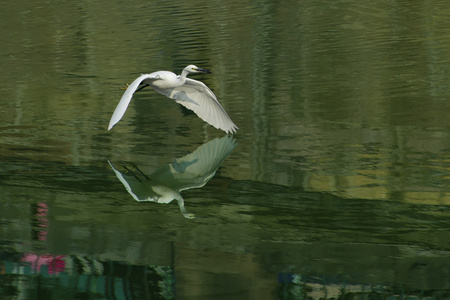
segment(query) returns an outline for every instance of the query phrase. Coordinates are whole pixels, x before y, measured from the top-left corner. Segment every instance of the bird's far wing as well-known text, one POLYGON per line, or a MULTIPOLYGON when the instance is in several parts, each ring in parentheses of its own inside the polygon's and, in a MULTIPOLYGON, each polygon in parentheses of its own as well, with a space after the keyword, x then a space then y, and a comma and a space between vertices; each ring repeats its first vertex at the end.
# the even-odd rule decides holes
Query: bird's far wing
POLYGON ((187 78, 183 85, 178 87, 165 89, 155 88, 156 91, 174 100, 178 103, 195 112, 201 119, 218 129, 224 130, 227 133, 234 133, 238 128, 234 123, 220 104, 212 91, 203 83, 199 81, 187 78))
POLYGON ((144 74, 139 77, 130 84, 124 93, 113 114, 110 120, 109 127, 108 125, 108 130, 109 130, 118 122, 119 122, 125 113, 134 93, 137 89, 143 80, 147 79, 152 78, 153 74, 144 74))

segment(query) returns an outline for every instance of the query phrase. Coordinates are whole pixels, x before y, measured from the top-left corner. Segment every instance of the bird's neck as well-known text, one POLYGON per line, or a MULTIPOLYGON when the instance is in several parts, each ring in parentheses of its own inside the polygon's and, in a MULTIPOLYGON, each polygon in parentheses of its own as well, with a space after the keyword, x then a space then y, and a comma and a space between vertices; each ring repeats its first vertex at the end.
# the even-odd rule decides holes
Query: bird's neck
POLYGON ((183 69, 183 70, 180 76, 179 77, 180 82, 181 80, 181 84, 184 84, 186 80, 186 78, 189 73, 187 70, 183 69))

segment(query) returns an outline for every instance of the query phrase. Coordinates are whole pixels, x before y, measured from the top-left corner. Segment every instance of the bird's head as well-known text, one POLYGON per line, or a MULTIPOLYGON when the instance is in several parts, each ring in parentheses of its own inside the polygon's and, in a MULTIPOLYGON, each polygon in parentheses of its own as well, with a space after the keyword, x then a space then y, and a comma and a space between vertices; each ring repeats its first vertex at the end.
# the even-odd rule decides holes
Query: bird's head
POLYGON ((194 65, 189 65, 183 69, 189 73, 212 73, 208 70, 204 69, 198 67, 194 65))

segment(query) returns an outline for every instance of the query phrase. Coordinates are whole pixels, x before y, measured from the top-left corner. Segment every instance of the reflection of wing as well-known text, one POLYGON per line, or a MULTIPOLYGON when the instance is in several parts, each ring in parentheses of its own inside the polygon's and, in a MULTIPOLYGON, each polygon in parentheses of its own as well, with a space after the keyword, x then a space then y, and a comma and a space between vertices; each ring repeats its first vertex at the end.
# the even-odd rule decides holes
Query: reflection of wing
POLYGON ((184 200, 179 193, 166 186, 158 184, 153 184, 151 179, 147 177, 136 168, 136 170, 141 174, 136 174, 131 170, 124 166, 125 171, 119 171, 115 169, 112 163, 108 159, 108 162, 118 178, 125 187, 129 194, 138 202, 144 202, 148 201, 167 204, 175 200, 177 200, 180 210, 184 217, 190 219, 195 218, 195 215, 186 211, 184 204, 184 200))
POLYGON ((193 153, 189 154, 182 158, 176 160, 175 162, 157 169, 157 170, 149 176, 156 181, 165 185, 177 191, 180 191, 192 188, 202 187, 207 183, 209 179, 213 177, 216 171, 227 157, 237 145, 232 137, 224 136, 224 137, 215 139, 197 148, 193 153))
POLYGON ((137 201, 157 201, 157 195, 153 192, 151 188, 148 184, 146 178, 139 179, 139 177, 131 171, 122 172, 115 169, 112 163, 108 159, 108 162, 115 173, 117 177, 125 187, 129 194, 137 201))
MULTIPOLYGON (((129 194, 138 202, 146 202, 148 201, 167 204, 176 199, 179 203, 181 209, 184 210, 184 203, 180 194, 169 187, 166 186, 153 181, 140 172, 136 167, 137 173, 133 172, 133 170, 123 166, 125 170, 123 171, 119 171, 115 169, 112 163, 108 161, 110 165, 117 177, 125 187, 129 194)), ((136 168, 133 165, 132 168, 136 168)))
POLYGON ((163 89, 154 87, 155 90, 168 97, 176 100, 176 102, 195 112, 201 119, 218 129, 224 130, 227 133, 234 133, 238 128, 234 123, 220 104, 212 91, 203 83, 199 81, 187 78, 184 84, 178 87, 163 89))

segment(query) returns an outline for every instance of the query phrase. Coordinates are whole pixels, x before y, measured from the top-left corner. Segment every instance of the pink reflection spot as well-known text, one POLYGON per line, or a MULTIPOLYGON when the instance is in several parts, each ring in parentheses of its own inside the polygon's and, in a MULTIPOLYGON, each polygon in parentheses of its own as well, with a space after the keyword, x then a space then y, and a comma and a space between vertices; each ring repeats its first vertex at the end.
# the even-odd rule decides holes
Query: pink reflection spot
POLYGON ((25 262, 30 263, 33 270, 40 272, 42 265, 48 265, 48 274, 57 274, 65 270, 65 262, 63 259, 65 255, 54 256, 50 255, 40 255, 28 253, 22 257, 22 261, 25 262))

